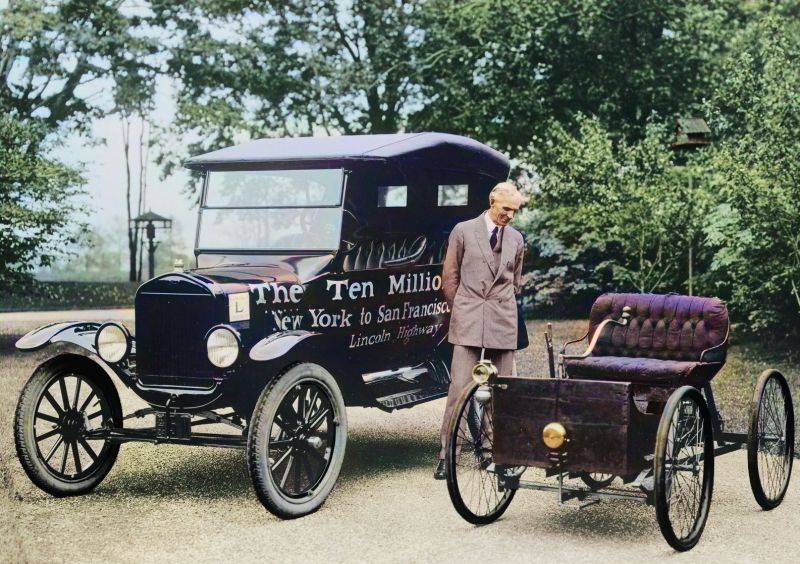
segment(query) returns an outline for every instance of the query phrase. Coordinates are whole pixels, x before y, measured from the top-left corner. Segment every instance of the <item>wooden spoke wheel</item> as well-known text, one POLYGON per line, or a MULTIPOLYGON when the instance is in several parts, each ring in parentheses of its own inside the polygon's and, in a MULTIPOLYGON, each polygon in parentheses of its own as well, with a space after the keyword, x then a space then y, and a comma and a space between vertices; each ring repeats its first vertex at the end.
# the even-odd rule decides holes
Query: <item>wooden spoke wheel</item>
POLYGON ((344 401, 335 379, 321 367, 313 364, 303 363, 294 366, 278 377, 263 392, 256 406, 248 439, 248 464, 252 480, 259 498, 268 510, 281 518, 295 518, 314 512, 322 505, 334 486, 339 473, 345 452, 347 425, 344 401))
POLYGON ((707 519, 713 488, 714 465, 713 434, 708 407, 701 393, 693 387, 685 386, 675 391, 670 397, 662 414, 657 433, 654 462, 654 485, 656 513, 659 525, 665 540, 677 551, 686 551, 694 547, 701 537, 707 519))
POLYGON ((491 407, 491 401, 479 400, 481 394, 485 395, 487 389, 476 384, 465 390, 457 405, 448 427, 448 440, 446 457, 447 481, 448 491, 452 502, 457 512, 467 521, 474 524, 488 524, 499 518, 508 507, 516 493, 515 489, 499 490, 499 481, 492 458, 493 442, 493 427, 491 407))
POLYGON ((791 474, 794 452, 794 413, 790 389, 783 375, 779 371, 768 369, 761 374, 757 383, 752 402, 750 424, 747 447, 748 453, 748 471, 752 492, 758 504, 765 510, 770 510, 781 504, 787 490, 791 474))
POLYGON ((100 483, 112 468, 121 446, 103 439, 88 438, 87 432, 109 423, 116 427, 122 427, 121 405, 116 389, 101 369, 88 360, 58 359, 42 366, 33 374, 23 389, 16 411, 15 422, 15 441, 18 457, 29 478, 41 489, 55 496, 79 495, 90 491, 100 483))

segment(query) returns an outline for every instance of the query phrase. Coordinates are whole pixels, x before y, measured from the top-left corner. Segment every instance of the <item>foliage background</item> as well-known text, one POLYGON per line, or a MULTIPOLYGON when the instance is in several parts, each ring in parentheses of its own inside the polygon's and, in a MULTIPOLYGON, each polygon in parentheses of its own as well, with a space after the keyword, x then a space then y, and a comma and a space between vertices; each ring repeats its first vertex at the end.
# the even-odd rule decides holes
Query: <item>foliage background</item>
MULTIPOLYGON (((729 301, 734 317, 751 329, 794 339, 800 326, 800 220, 796 132, 800 124, 799 3, 756 0, 565 0, 561 2, 470 0, 245 0, 168 2, 163 0, 12 0, 0 6, 0 107, 3 121, 0 194, 3 262, 0 283, 19 288, 20 276, 51 263, 65 250, 89 257, 75 242, 94 240, 98 266, 110 239, 119 240, 124 232, 99 236, 81 224, 81 174, 52 159, 52 147, 76 132, 88 138, 92 120, 111 115, 148 122, 155 106, 155 80, 170 80, 178 108, 173 120, 138 145, 169 175, 184 157, 255 137, 435 130, 468 135, 508 153, 515 160, 513 175, 533 197, 519 224, 528 238, 526 305, 539 311, 584 312, 587 304, 601 291, 688 292, 690 273, 693 293, 718 295, 729 301), (702 116, 713 131, 713 145, 695 153, 675 153, 668 148, 677 116, 702 116), (184 140, 180 145, 166 141, 165 130, 184 140)), ((135 209, 136 185, 129 175, 127 191, 135 209)), ((97 267, 108 279, 116 258, 97 267)))

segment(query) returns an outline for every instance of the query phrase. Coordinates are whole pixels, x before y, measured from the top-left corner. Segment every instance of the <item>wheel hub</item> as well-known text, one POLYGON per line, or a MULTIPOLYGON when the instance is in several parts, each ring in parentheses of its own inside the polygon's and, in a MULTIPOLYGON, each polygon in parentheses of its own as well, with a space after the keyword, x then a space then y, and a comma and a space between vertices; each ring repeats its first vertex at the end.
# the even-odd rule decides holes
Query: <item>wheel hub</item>
POLYGON ((304 425, 299 425, 292 434, 291 439, 291 443, 294 448, 301 451, 305 451, 309 448, 317 449, 321 447, 323 440, 314 434, 308 426, 304 425))
POLYGON ((85 420, 83 414, 76 409, 70 409, 64 413, 59 423, 61 432, 65 441, 72 442, 76 440, 82 435, 85 428, 85 420))

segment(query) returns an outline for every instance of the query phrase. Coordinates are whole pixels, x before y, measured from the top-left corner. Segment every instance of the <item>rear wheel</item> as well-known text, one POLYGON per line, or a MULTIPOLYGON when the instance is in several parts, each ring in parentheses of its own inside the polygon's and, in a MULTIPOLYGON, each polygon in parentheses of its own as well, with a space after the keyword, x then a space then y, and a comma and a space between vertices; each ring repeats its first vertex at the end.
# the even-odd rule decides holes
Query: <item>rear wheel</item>
POLYGON ((693 387, 683 386, 671 395, 662 414, 657 433, 654 461, 654 485, 656 516, 665 540, 676 550, 685 551, 695 546, 701 537, 707 518, 712 495, 714 470, 713 435, 708 407, 700 392, 693 387))
POLYGON ((301 517, 317 510, 324 502, 336 483, 344 456, 346 443, 347 423, 344 401, 337 383, 331 374, 318 365, 303 363, 292 366, 269 385, 258 400, 253 416, 247 444, 247 460, 251 478, 260 501, 273 514, 286 519, 301 517))
POLYGON ((786 493, 790 479, 794 452, 794 415, 792 399, 788 384, 782 374, 775 370, 769 369, 761 374, 756 386, 751 407, 751 417, 747 448, 748 452, 748 471, 752 492, 758 504, 765 510, 770 510, 780 505, 786 493))
POLYGON ((475 524, 488 524, 499 518, 508 507, 516 493, 516 489, 499 490, 499 480, 493 460, 493 426, 489 388, 476 384, 466 389, 460 398, 448 427, 448 438, 446 462, 447 472, 446 476, 449 495, 456 510, 466 521, 475 524))
POLYGON ((114 465, 121 445, 102 439, 87 439, 87 432, 107 424, 122 427, 122 412, 119 398, 115 387, 102 370, 90 361, 63 358, 51 361, 39 367, 34 373, 24 387, 17 406, 15 418, 15 446, 21 465, 32 482, 46 492, 58 497, 84 494, 96 487, 105 477, 114 465))

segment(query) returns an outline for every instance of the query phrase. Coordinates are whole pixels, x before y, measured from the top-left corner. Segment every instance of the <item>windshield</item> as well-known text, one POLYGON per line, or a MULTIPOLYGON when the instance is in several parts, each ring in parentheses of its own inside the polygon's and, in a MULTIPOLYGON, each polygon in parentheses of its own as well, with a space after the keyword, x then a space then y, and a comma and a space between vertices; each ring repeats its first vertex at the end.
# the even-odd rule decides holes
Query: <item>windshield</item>
POLYGON ((339 169, 315 169, 311 170, 218 171, 212 171, 208 173, 205 201, 205 207, 288 207, 311 206, 339 206, 341 199, 343 170, 339 169))
POLYGON ((329 251, 338 249, 342 215, 341 204, 343 170, 339 169, 317 169, 312 170, 258 171, 213 171, 208 173, 204 203, 200 213, 197 247, 203 250, 302 251, 329 251))

